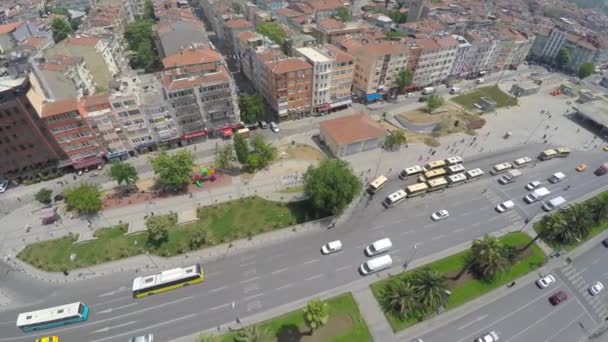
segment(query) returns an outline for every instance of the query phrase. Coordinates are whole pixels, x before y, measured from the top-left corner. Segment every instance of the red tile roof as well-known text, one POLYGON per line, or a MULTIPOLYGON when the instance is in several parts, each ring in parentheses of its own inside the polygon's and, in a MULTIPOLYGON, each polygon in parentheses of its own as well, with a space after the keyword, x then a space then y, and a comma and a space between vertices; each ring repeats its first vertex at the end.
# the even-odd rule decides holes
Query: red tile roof
POLYGON ((244 44, 246 44, 250 39, 255 38, 261 37, 258 33, 250 31, 241 31, 243 32, 239 32, 237 35, 238 40, 244 44))
POLYGON ((380 125, 374 121, 365 113, 358 114, 320 122, 321 132, 325 132, 337 143, 341 145, 346 145, 371 139, 383 137, 386 135, 385 129, 380 125))
POLYGON ((167 77, 167 75, 163 75, 163 81, 167 89, 171 91, 174 90, 191 88, 195 86, 224 82, 228 82, 230 79, 230 74, 224 66, 221 66, 218 72, 204 75, 194 76, 178 79, 172 79, 167 77))
POLYGON ((12 22, 14 23, 9 23, 1 25, 0 26, 0 34, 6 34, 11 32, 21 25, 21 22, 12 22))
POLYGON ((319 21, 317 25, 318 27, 323 29, 326 30, 332 30, 341 29, 345 27, 344 23, 335 19, 331 18, 327 18, 319 21))
POLYGON ((43 118, 49 117, 78 110, 78 102, 76 98, 69 98, 67 99, 61 100, 54 102, 48 102, 43 105, 41 116, 43 118))
POLYGON ((309 6, 316 10, 325 10, 336 9, 341 7, 345 7, 344 5, 344 1, 338 0, 308 0, 305 2, 307 2, 309 6))
POLYGON ((224 22, 224 26, 228 28, 253 28, 253 24, 250 22, 246 20, 242 19, 232 19, 224 22))
POLYGON ((269 67, 272 73, 277 74, 282 74, 296 71, 312 69, 312 65, 311 65, 303 59, 297 58, 289 58, 269 63, 269 67))
POLYGON ((291 17, 296 17, 300 16, 305 15, 305 14, 297 10, 296 10, 289 8, 283 8, 276 10, 275 14, 282 16, 290 18, 291 17))
POLYGON ((100 40, 100 38, 94 37, 71 37, 66 40, 66 44, 76 45, 89 46, 96 46, 96 45, 100 40))
POLYGON ((203 48, 185 49, 180 51, 179 53, 165 57, 162 61, 164 68, 172 68, 191 65, 210 63, 216 63, 222 60, 220 53, 208 47, 201 47, 203 48))

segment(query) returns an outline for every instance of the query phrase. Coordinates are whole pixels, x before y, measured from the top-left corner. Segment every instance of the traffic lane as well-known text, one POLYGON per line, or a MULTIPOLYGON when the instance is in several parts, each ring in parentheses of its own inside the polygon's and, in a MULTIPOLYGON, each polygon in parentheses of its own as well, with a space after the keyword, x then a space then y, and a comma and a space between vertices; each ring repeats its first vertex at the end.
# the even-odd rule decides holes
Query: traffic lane
MULTIPOLYGON (((583 341, 590 333, 595 325, 593 320, 586 312, 572 318, 569 324, 560 326, 556 325, 549 330, 546 330, 552 334, 548 337, 544 337, 546 342, 560 342, 583 341)), ((519 340, 522 342, 527 342, 523 340, 519 340)), ((550 333, 546 333, 545 336, 549 334, 550 333)))
MULTIPOLYGON (((590 286, 600 280, 605 286, 608 286, 608 265, 605 261, 608 255, 608 248, 604 247, 600 242, 598 245, 574 259, 572 265, 586 282, 586 287, 590 286)), ((606 289, 605 291, 599 295, 606 296, 606 289)))

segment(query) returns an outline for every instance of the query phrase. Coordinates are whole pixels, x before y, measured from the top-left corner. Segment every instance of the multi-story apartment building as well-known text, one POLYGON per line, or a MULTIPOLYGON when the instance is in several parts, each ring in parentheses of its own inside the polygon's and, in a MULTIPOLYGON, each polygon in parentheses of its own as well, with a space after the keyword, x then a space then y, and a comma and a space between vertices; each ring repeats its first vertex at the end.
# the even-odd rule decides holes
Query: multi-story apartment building
POLYGON ((268 93, 265 99, 279 116, 279 120, 294 119, 310 115, 311 110, 313 83, 313 67, 303 59, 299 58, 288 58, 276 61, 271 61, 265 64, 266 70, 267 85, 268 93))
POLYGON ((592 44, 593 39, 589 39, 580 35, 566 32, 566 30, 555 26, 552 30, 545 29, 541 29, 536 32, 536 38, 530 52, 530 57, 534 59, 541 60, 547 62, 555 62, 558 54, 562 48, 566 48, 570 50, 572 57, 570 64, 566 67, 572 70, 578 70, 583 63, 596 61, 601 54, 598 48, 599 44, 592 44))
POLYGON ((252 23, 246 20, 242 19, 234 19, 223 22, 223 30, 221 31, 223 35, 221 40, 226 48, 227 53, 233 55, 237 53, 239 44, 238 39, 238 34, 245 31, 253 31, 254 27, 252 23))
POLYGON ((306 47, 302 48, 296 49, 298 55, 304 57, 308 63, 312 65, 313 76, 312 109, 318 112, 324 112, 330 110, 330 97, 331 77, 333 58, 314 48, 310 47, 306 47))
POLYGON ((209 40, 206 34, 204 24, 196 20, 188 20, 176 19, 174 20, 166 20, 153 26, 152 38, 159 54, 161 60, 166 57, 177 53, 182 49, 192 45, 197 45, 208 44, 209 40))
POLYGON ((312 16, 316 23, 321 20, 334 17, 338 8, 346 8, 350 11, 351 4, 345 1, 337 0, 305 0, 305 4, 312 9, 312 16))
POLYGON ((106 151, 106 158, 108 161, 123 160, 128 158, 133 149, 123 135, 123 130, 118 118, 115 114, 110 103, 108 94, 103 94, 95 99, 95 105, 89 105, 86 109, 86 120, 97 136, 98 140, 104 147, 106 151))
POLYGON ((56 95, 55 98, 58 99, 77 96, 88 95, 95 93, 95 84, 91 74, 82 57, 73 57, 62 55, 56 55, 43 61, 38 67, 56 95), (67 92, 71 96, 61 96, 60 94, 65 90, 73 90, 76 92, 67 92), (65 86, 62 82, 63 81, 72 83, 65 86))
POLYGON ((32 86, 28 78, 24 77, 16 78, 0 78, 0 175, 10 179, 20 180, 26 177, 42 172, 54 170, 60 160, 68 159, 67 157, 51 133, 46 127, 44 121, 40 118, 34 105, 30 100, 32 86))
POLYGON ((175 122, 183 140, 188 140, 208 134, 212 136, 231 135, 232 129, 238 126, 240 119, 240 115, 236 85, 221 56, 217 51, 208 46, 185 49, 176 54, 162 59, 165 70, 162 75, 163 85, 174 111, 175 122))
POLYGON ((331 43, 333 44, 342 39, 348 36, 360 35, 370 31, 373 29, 370 25, 356 22, 344 23, 332 18, 329 18, 318 21, 311 29, 311 35, 316 38, 319 43, 331 43))
POLYGON ((420 56, 417 63, 414 74, 412 84, 418 87, 421 87, 434 84, 445 80, 449 74, 456 57, 457 51, 459 46, 459 42, 451 36, 446 35, 437 37, 416 39, 416 43, 421 49, 420 56))
POLYGON ((351 93, 355 65, 353 56, 341 50, 333 45, 329 44, 321 47, 322 51, 324 51, 333 58, 332 70, 330 78, 330 106, 332 110, 344 107, 352 104, 351 93))
POLYGON ((528 36, 527 34, 512 28, 500 28, 493 32, 494 41, 497 44, 493 54, 490 58, 494 69, 501 70, 514 67, 522 63, 528 55, 533 43, 534 39, 533 35, 528 36))
POLYGON ((145 0, 127 0, 125 4, 128 20, 130 22, 132 22, 143 17, 145 8, 145 0))
POLYGON ((161 83, 155 75, 149 74, 138 75, 139 85, 139 92, 138 97, 140 101, 140 109, 148 120, 153 138, 159 145, 167 147, 174 146, 180 141, 171 106, 168 102, 161 83))
POLYGON ((266 11, 270 11, 274 12, 286 6, 287 2, 284 0, 256 0, 255 2, 258 7, 262 10, 266 11))
POLYGON ((353 81, 353 89, 359 96, 365 97, 370 101, 380 98, 380 93, 387 93, 396 86, 396 81, 399 71, 405 69, 407 64, 409 50, 406 45, 398 42, 390 41, 379 41, 367 42, 351 39, 341 42, 342 45, 349 54, 353 56, 355 67, 353 81))

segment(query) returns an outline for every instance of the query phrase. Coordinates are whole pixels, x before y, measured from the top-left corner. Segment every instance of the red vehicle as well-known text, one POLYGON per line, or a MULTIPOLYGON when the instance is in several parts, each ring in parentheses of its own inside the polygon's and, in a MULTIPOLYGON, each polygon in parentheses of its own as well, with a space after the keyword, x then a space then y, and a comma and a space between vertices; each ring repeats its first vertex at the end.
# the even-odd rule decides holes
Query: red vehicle
POLYGON ((555 306, 566 300, 567 300, 568 296, 567 295, 564 291, 559 291, 551 296, 549 299, 550 303, 554 306, 555 306))

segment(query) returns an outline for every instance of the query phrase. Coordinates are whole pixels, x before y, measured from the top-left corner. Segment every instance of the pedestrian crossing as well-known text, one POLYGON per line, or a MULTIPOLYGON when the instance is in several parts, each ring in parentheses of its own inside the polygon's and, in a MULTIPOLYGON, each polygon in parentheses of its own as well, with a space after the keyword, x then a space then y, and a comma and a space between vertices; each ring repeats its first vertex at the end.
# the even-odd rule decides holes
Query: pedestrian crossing
MULTIPOLYGON (((507 200, 500 196, 495 190, 489 187, 483 192, 484 197, 488 200, 488 203, 493 204, 493 207, 507 200)), ((501 218, 505 218, 512 224, 519 223, 523 220, 517 208, 500 214, 501 218)))
POLYGON ((579 271, 573 266, 570 264, 558 270, 569 282, 572 288, 578 292, 580 298, 584 299, 588 307, 601 318, 608 316, 608 308, 603 299, 605 296, 605 292, 595 296, 591 296, 588 290, 591 285, 581 276, 579 271))

